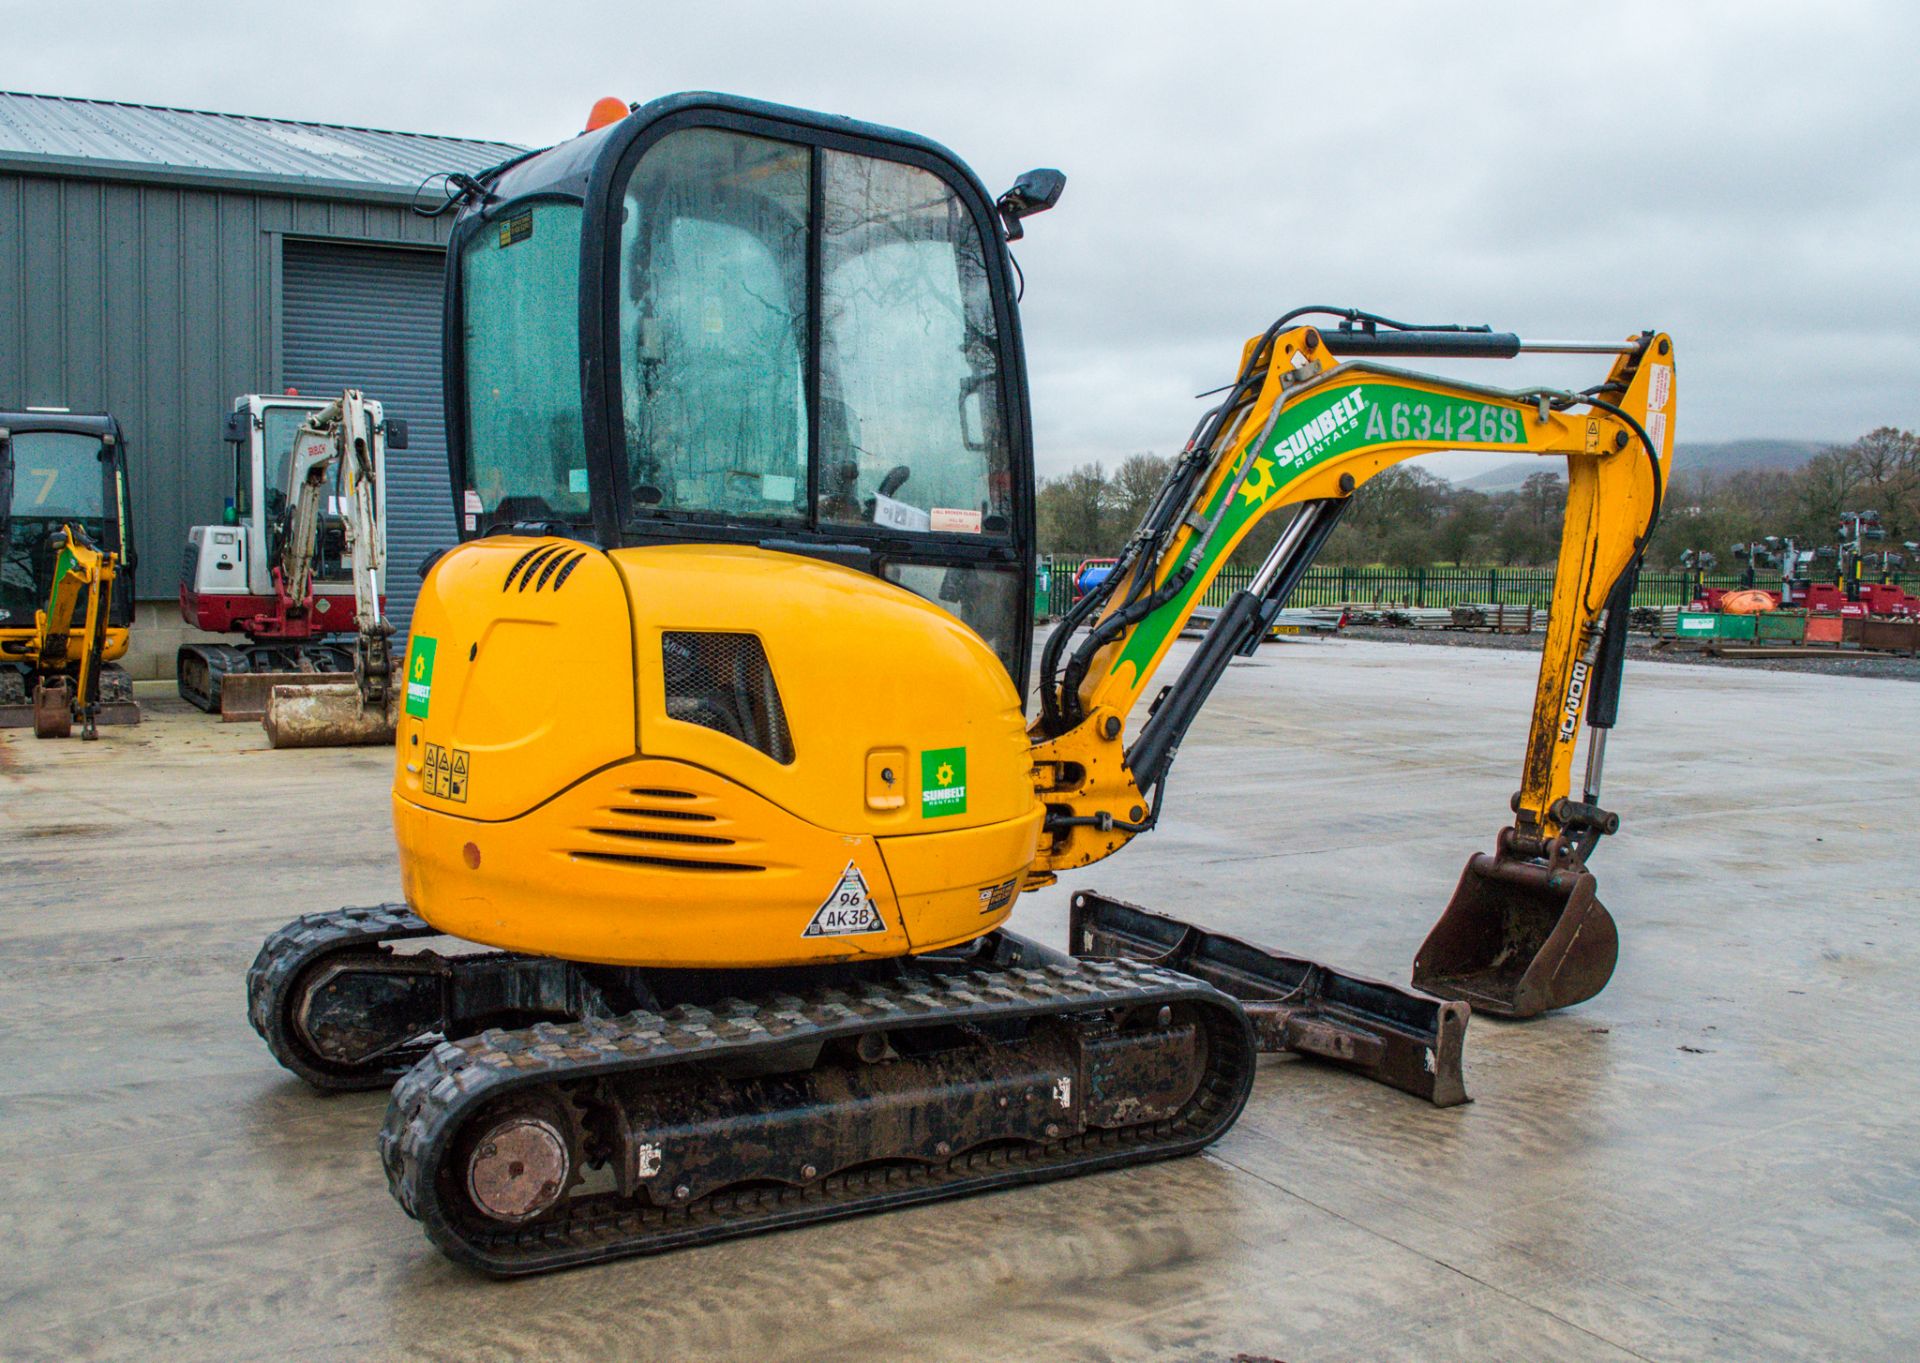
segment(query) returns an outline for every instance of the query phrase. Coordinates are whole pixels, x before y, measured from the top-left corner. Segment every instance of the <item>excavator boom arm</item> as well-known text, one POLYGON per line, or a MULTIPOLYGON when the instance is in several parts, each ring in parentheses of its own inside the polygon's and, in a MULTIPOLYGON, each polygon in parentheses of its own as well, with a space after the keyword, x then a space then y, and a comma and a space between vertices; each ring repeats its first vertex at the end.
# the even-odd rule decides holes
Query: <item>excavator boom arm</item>
MULTIPOLYGON (((1484 331, 1453 329, 1335 331, 1297 325, 1248 342, 1239 383, 1200 426, 1102 589, 1062 624, 1043 655, 1041 715, 1034 726, 1036 773, 1051 816, 1036 871, 1045 873, 1098 860, 1150 825, 1161 785, 1182 737, 1232 656, 1251 646, 1308 567, 1355 490, 1383 469, 1417 455, 1465 448, 1564 458, 1569 492, 1551 613, 1517 804, 1516 834, 1549 844, 1570 820, 1596 819, 1597 765, 1580 802, 1567 799, 1574 746, 1589 696, 1601 692, 1608 726, 1619 648, 1601 649, 1608 599, 1635 567, 1655 520, 1670 461, 1675 393, 1670 339, 1651 332, 1620 343, 1531 343, 1484 331), (1606 381, 1582 394, 1489 388, 1389 367, 1380 361, 1405 355, 1507 357, 1525 350, 1596 351, 1614 355, 1606 381), (1124 742, 1126 720, 1175 640, 1236 549, 1261 520, 1284 507, 1296 514, 1248 588, 1228 603, 1182 677, 1160 695, 1135 741, 1124 742), (1090 631, 1069 656, 1065 643, 1082 624, 1090 631), (1604 652, 1614 668, 1609 679, 1596 670, 1604 652)), ((1625 609, 1614 612, 1614 631, 1624 631, 1625 609)))
POLYGON ((295 490, 279 569, 282 588, 292 605, 309 606, 320 518, 336 463, 342 467, 342 510, 355 599, 355 617, 359 643, 357 672, 362 695, 370 704, 384 704, 389 672, 387 642, 393 631, 380 610, 380 543, 373 427, 362 392, 348 388, 341 397, 309 417, 295 434, 287 484, 295 490))
POLYGON ((101 671, 105 658, 107 625, 120 565, 118 555, 95 546, 71 523, 54 532, 55 547, 54 564, 46 609, 36 611, 33 657, 36 671, 44 675, 72 669, 71 702, 82 718, 86 736, 92 736, 93 716, 99 705, 101 671))

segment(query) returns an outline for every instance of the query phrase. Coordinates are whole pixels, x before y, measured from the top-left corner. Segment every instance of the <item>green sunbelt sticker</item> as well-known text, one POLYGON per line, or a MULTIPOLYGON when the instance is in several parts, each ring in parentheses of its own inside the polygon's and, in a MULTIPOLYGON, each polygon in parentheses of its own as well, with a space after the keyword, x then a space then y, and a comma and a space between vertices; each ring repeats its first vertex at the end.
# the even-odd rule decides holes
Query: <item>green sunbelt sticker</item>
POLYGON ((436 642, 432 637, 415 636, 412 641, 408 662, 405 698, 405 713, 411 716, 425 719, 428 715, 436 642))
POLYGON ((923 817, 936 817, 965 813, 967 806, 967 789, 966 750, 962 747, 926 751, 922 753, 921 810, 923 817))
POLYGON ((1234 539, 1265 511, 1268 502, 1321 464, 1368 447, 1411 441, 1508 446, 1524 453, 1530 440, 1520 412, 1510 406, 1431 393, 1384 379, 1313 392, 1285 405, 1266 436, 1243 454, 1233 473, 1216 488, 1201 512, 1200 521, 1219 525, 1202 548, 1203 565, 1173 602, 1152 613, 1134 630, 1112 665, 1113 674, 1130 667, 1138 675, 1159 651, 1176 619, 1182 619, 1234 539))

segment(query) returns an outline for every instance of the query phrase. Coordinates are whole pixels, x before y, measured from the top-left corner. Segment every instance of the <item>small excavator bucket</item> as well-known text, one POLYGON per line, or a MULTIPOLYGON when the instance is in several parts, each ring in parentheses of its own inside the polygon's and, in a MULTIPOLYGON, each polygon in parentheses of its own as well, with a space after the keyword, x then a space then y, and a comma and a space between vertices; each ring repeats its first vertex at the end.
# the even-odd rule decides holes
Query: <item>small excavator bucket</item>
POLYGON ((271 747, 278 749, 393 744, 397 727, 398 689, 389 689, 385 706, 366 704, 357 686, 307 683, 275 686, 270 693, 262 723, 271 747))
POLYGON ((35 686, 32 695, 33 729, 37 738, 65 738, 70 736, 72 725, 72 707, 74 691, 71 681, 63 678, 56 678, 40 682, 35 686))
POLYGON ((1577 862, 1541 864, 1509 856, 1504 848, 1492 855, 1476 854, 1469 860, 1448 906, 1417 953, 1411 978, 1415 989, 1469 1003, 1475 1011, 1509 1018, 1526 1018, 1591 999, 1607 985, 1616 965, 1619 939, 1614 921, 1595 895, 1596 878, 1577 862))

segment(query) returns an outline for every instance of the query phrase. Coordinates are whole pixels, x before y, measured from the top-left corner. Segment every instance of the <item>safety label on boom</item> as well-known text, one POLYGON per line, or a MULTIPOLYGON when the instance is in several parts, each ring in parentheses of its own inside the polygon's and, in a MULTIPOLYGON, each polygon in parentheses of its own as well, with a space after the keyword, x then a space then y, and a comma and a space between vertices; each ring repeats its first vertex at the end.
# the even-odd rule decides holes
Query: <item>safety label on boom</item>
POLYGON ((872 899, 867 883, 857 865, 850 861, 838 882, 814 915, 803 933, 803 938, 884 933, 889 929, 872 899))

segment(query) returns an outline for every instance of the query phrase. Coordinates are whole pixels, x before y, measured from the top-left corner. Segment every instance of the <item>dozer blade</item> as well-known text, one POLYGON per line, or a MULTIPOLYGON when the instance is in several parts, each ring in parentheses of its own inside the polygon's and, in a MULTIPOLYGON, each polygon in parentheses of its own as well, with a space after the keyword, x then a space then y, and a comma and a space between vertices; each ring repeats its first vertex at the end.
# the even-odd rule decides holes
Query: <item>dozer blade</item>
POLYGON ((1343 973, 1315 961, 1279 954, 1092 892, 1078 892, 1071 902, 1070 948, 1075 957, 1116 958, 1143 961, 1196 978, 1242 1001, 1263 1052, 1289 1051, 1329 1061, 1443 1107, 1467 1102, 1461 1063, 1470 1008, 1385 983, 1343 973))
POLYGON ((1540 864, 1510 855, 1504 830, 1496 854, 1475 854, 1468 862, 1449 904, 1415 957, 1411 981, 1420 990, 1469 1003, 1476 1010, 1503 1017, 1526 1018, 1589 1000, 1607 985, 1617 961, 1618 935, 1614 921, 1595 895, 1596 878, 1577 862, 1540 864))
POLYGON ((351 672, 329 673, 291 671, 269 672, 235 672, 224 674, 219 689, 219 713, 223 722, 264 721, 273 691, 280 687, 308 686, 342 688, 357 696, 357 683, 351 672))
POLYGON ((277 749, 391 744, 396 736, 398 691, 390 689, 385 707, 366 706, 357 687, 321 684, 277 685, 271 692, 262 723, 271 746, 277 749))

